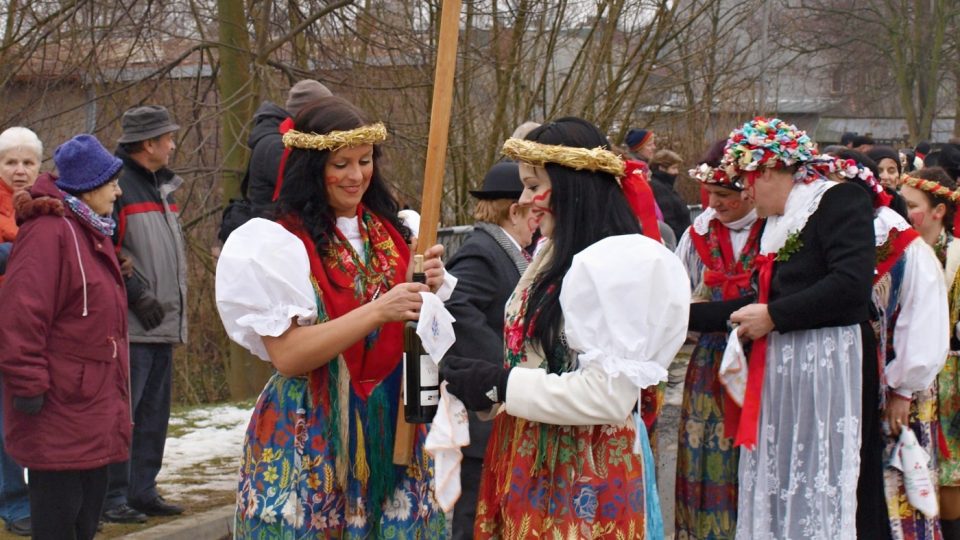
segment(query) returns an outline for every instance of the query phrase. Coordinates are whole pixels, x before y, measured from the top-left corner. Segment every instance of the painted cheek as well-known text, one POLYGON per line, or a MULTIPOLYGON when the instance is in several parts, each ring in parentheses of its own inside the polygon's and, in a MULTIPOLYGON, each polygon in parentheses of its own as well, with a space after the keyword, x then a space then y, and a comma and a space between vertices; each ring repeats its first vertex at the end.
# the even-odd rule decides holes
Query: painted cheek
POLYGON ((547 190, 543 193, 532 198, 532 211, 540 215, 541 219, 543 213, 553 214, 549 207, 549 198, 553 190, 547 190))
POLYGON ((912 225, 916 228, 922 227, 925 221, 925 214, 921 211, 914 211, 907 214, 912 225))
POLYGON ((326 183, 326 184, 330 185, 331 184, 335 184, 339 182, 339 177, 332 175, 327 175, 325 179, 326 183))

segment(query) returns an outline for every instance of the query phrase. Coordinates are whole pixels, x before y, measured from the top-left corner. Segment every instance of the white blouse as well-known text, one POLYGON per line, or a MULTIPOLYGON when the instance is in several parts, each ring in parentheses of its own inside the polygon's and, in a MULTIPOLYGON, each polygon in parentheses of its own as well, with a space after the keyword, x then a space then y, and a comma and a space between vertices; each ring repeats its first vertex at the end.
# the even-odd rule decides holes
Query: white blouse
MULTIPOLYGON (((317 317, 317 299, 310 277, 309 259, 302 241, 279 224, 265 219, 254 218, 235 230, 224 245, 217 264, 215 284, 215 294, 218 311, 228 335, 231 339, 263 360, 271 361, 262 341, 262 336, 281 336, 295 319, 299 326, 315 324, 317 317)), ((364 248, 356 218, 344 219, 344 228, 339 229, 362 257, 364 248)), ((437 293, 441 300, 447 299, 455 286, 456 278, 445 272, 443 285, 437 293)))

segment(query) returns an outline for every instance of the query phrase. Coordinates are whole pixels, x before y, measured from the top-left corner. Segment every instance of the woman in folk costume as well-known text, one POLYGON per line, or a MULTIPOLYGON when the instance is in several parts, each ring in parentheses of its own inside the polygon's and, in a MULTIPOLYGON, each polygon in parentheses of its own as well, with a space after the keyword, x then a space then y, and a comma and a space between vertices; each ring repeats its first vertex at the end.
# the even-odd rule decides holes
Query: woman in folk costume
POLYGON ((520 539, 536 537, 593 538, 663 538, 655 485, 655 472, 643 423, 633 414, 640 390, 666 379, 666 369, 685 339, 690 294, 680 261, 658 242, 644 237, 618 182, 625 172, 623 160, 605 149, 609 143, 594 125, 570 116, 548 123, 528 134, 526 140, 508 139, 503 153, 519 162, 524 190, 520 198, 540 220, 541 231, 549 239, 522 276, 505 310, 505 365, 497 366, 478 359, 448 356, 440 368, 449 390, 471 410, 497 409, 481 481, 475 529, 476 538, 520 539))
MULTIPOLYGON (((860 434, 878 421, 876 351, 869 325, 871 286, 875 253, 870 199, 856 186, 829 181, 805 164, 817 155, 813 143, 804 132, 780 120, 758 118, 731 132, 722 164, 727 174, 743 185, 747 197, 755 202, 758 215, 766 219, 755 264, 759 291, 755 301, 743 299, 714 304, 692 304, 691 328, 721 330, 729 319, 737 328, 738 338, 752 341, 735 442, 740 448, 737 539, 808 538, 824 539, 877 538, 887 529, 881 482, 880 448, 871 449, 868 474, 861 474, 860 434), (858 504, 870 497, 867 515, 858 516, 858 504), (864 476, 873 483, 857 485, 864 476)), ((726 353, 736 355, 738 342, 731 339, 726 353)))
MULTIPOLYGON (((687 368, 679 430, 676 481, 675 531, 677 539, 734 539, 736 524, 738 459, 740 450, 734 448, 732 435, 724 430, 725 410, 733 406, 717 375, 727 340, 724 332, 700 334, 687 368)), ((677 254, 687 271, 693 291, 693 301, 719 301, 754 295, 749 279, 758 250, 763 221, 758 219, 752 203, 742 198, 742 191, 719 166, 726 140, 713 144, 705 160, 689 174, 699 181, 708 194, 709 206, 684 233, 677 248, 677 254)))
MULTIPOLYGON (((880 375, 881 431, 878 435, 883 443, 883 461, 886 465, 897 451, 902 429, 910 428, 929 458, 930 476, 936 476, 939 424, 935 381, 948 352, 949 321, 945 287, 940 266, 932 250, 903 217, 889 207, 891 199, 873 172, 874 162, 856 151, 848 150, 838 154, 838 158, 826 164, 840 179, 861 186, 873 200, 876 255, 876 269, 873 279, 873 300, 878 316, 873 325, 878 345, 878 367, 880 375)), ((926 539, 941 538, 939 519, 925 515, 908 501, 903 472, 887 465, 883 471, 884 489, 890 521, 890 537, 896 539, 926 539)))
POLYGON ((421 449, 425 435, 422 428, 414 444, 414 463, 396 467, 392 461, 402 365, 402 321, 416 319, 423 291, 440 287, 443 276, 439 245, 426 252, 427 285, 407 282, 410 275, 408 239, 410 233, 397 219, 398 206, 380 170, 380 144, 387 136, 383 124, 371 124, 360 110, 341 98, 327 96, 301 111, 283 142, 291 150, 277 209, 277 222, 253 218, 230 235, 218 262, 215 291, 220 315, 231 338, 278 369, 261 394, 248 427, 241 466, 235 534, 241 538, 443 538, 445 517, 433 498, 431 463, 421 449))
POLYGON ((953 179, 941 168, 935 167, 915 171, 905 177, 900 191, 906 200, 911 223, 924 241, 932 247, 944 271, 945 283, 948 293, 950 350, 943 368, 937 377, 939 422, 945 448, 938 460, 939 472, 940 517, 944 539, 960 539, 960 364, 957 351, 960 347, 956 339, 956 331, 960 301, 960 288, 956 284, 957 269, 960 264, 960 242, 955 241, 953 230, 955 207, 958 196, 953 179))

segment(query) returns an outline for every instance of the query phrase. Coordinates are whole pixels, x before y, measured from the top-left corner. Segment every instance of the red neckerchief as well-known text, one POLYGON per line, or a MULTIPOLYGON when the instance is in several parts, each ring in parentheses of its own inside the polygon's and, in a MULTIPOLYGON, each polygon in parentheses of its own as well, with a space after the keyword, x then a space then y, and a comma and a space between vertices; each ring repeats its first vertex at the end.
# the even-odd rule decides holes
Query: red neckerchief
MULTIPOLYGON (((287 160, 291 152, 291 148, 285 147, 282 154, 275 185, 275 189, 272 198, 273 203, 277 201, 283 184, 283 177, 287 160)), ((281 135, 294 128, 294 120, 288 117, 280 124, 278 130, 281 135)))
MULTIPOLYGON (((745 446, 749 449, 755 448, 758 430, 760 408, 765 368, 765 361, 767 346, 767 335, 753 341, 748 363, 749 368, 744 402, 742 409, 734 414, 730 421, 736 422, 737 427, 734 446, 745 446)), ((754 264, 759 276, 759 285, 758 304, 767 304, 769 300, 769 294, 776 253, 757 255, 754 264)), ((724 426, 726 431, 729 426, 724 426)))
POLYGON ((739 256, 734 257, 729 228, 715 218, 710 221, 706 235, 701 235, 691 228, 691 240, 699 256, 705 265, 704 282, 708 287, 720 287, 723 301, 743 297, 742 291, 750 289, 750 278, 753 268, 753 263, 758 251, 760 233, 762 229, 762 220, 758 219, 752 225, 746 243, 739 256))
POLYGON ((901 256, 912 241, 919 237, 919 233, 911 227, 905 230, 891 229, 887 240, 883 245, 877 247, 877 262, 875 275, 873 279, 873 284, 875 284, 886 274, 887 274, 901 256))
MULTIPOLYGON (((720 287, 723 301, 743 297, 743 291, 750 289, 750 277, 754 268, 759 248, 759 241, 764 221, 758 218, 751 227, 747 241, 736 260, 733 255, 729 228, 715 218, 710 221, 707 235, 700 235, 691 227, 691 240, 698 254, 705 266, 704 283, 710 288, 720 287)), ((720 391, 723 397, 724 425, 724 436, 730 438, 735 437, 740 417, 740 408, 726 391, 720 391)))
MULTIPOLYGON (((315 244, 298 217, 288 216, 278 221, 302 241, 309 257, 311 272, 317 283, 324 309, 331 320, 343 315, 385 293, 396 284, 405 281, 410 252, 401 235, 389 222, 381 219, 361 206, 358 211, 361 232, 368 250, 368 265, 362 262, 339 230, 335 230, 335 235, 322 257, 317 252, 315 244), (364 286, 362 290, 357 290, 357 284, 364 286)), ((365 400, 377 385, 393 371, 402 357, 403 341, 403 323, 393 322, 384 325, 348 348, 342 353, 351 377, 351 384, 358 395, 365 400)))

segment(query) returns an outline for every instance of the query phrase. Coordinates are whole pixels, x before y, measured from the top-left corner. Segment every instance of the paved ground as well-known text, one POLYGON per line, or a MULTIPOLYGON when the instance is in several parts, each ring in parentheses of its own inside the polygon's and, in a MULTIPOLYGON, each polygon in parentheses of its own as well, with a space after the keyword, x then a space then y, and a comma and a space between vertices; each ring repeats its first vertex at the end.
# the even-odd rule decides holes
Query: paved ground
POLYGON ((680 408, 682 401, 683 387, 689 355, 693 347, 689 345, 684 347, 669 369, 669 377, 664 406, 659 417, 657 427, 658 447, 657 480, 666 535, 668 539, 673 538, 674 526, 674 497, 675 475, 680 408))

